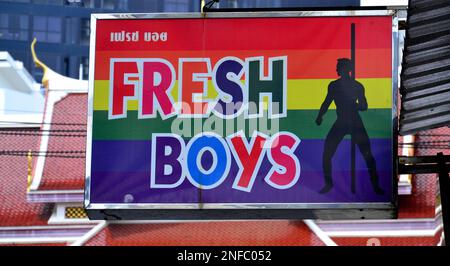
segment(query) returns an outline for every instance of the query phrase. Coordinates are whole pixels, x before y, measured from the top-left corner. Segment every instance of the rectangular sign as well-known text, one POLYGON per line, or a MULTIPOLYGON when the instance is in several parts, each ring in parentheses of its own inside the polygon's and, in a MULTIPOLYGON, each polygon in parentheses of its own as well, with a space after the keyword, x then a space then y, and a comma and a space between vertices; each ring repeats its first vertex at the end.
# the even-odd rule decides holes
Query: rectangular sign
POLYGON ((139 18, 128 18, 94 15, 92 22, 89 128, 86 191, 86 208, 93 219, 286 218, 389 218, 395 216, 396 188, 394 184, 393 153, 393 85, 393 17, 389 12, 375 16, 302 16, 297 12, 295 16, 278 13, 269 13, 247 17, 219 14, 207 18, 193 15, 156 15, 139 18))

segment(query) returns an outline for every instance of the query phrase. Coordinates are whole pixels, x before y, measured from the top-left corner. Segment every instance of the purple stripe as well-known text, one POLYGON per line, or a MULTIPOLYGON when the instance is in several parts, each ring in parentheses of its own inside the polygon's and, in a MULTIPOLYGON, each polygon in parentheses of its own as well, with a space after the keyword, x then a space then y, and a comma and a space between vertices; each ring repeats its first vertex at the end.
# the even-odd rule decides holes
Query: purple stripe
POLYGON ((199 191, 186 180, 179 187, 172 189, 150 189, 150 176, 149 172, 92 172, 91 181, 91 203, 144 203, 160 203, 164 202, 169 203, 195 203, 199 201, 199 191))
POLYGON ((377 162, 380 185, 386 192, 383 196, 376 195, 373 191, 369 175, 364 162, 358 152, 357 159, 357 194, 350 193, 350 178, 349 141, 345 141, 340 146, 334 158, 333 173, 334 188, 328 193, 324 195, 318 193, 324 184, 321 168, 321 163, 323 140, 303 140, 295 153, 300 159, 301 167, 301 175, 297 185, 285 190, 280 190, 270 187, 263 179, 272 167, 266 156, 262 163, 253 187, 250 193, 231 189, 234 179, 239 169, 236 162, 232 160, 229 174, 221 185, 211 190, 200 190, 195 187, 186 179, 179 187, 170 189, 150 189, 150 141, 94 141, 91 183, 91 203, 243 203, 314 203, 359 202, 390 202, 392 192, 392 164, 390 150, 390 140, 372 140, 372 149, 377 162), (126 156, 117 156, 118 152, 126 156))
MULTIPOLYGON (((220 186, 210 190, 200 190, 195 187, 186 179, 179 187, 171 189, 150 189, 149 175, 144 172, 124 172, 120 173, 102 172, 94 172, 91 185, 91 203, 218 203, 308 203, 312 202, 323 203, 350 202, 385 202, 390 200, 392 191, 391 172, 379 172, 380 186, 386 191, 385 195, 379 196, 374 193, 370 181, 369 174, 365 171, 357 171, 357 181, 356 194, 352 194, 350 190, 350 172, 337 172, 333 173, 334 187, 329 193, 324 195, 317 192, 323 187, 323 178, 320 172, 302 172, 298 183, 290 189, 280 190, 270 187, 261 177, 256 179, 252 191, 248 193, 232 189, 234 178, 229 176, 220 186)), ((264 172, 268 171, 268 165, 264 165, 264 172)))
MULTIPOLYGON (((151 141, 106 141, 94 140, 92 152, 92 171, 109 171, 113 172, 118 171, 139 171, 150 172, 151 146, 151 141)), ((302 171, 322 171, 322 162, 323 140, 315 140, 307 139, 301 141, 296 154, 300 160, 302 171)), ((371 142, 372 153, 377 163, 377 169, 381 171, 391 171, 392 167, 391 143, 391 139, 372 139, 371 142)), ((333 169, 337 171, 344 171, 350 169, 350 140, 344 140, 339 146, 333 158, 333 169)), ((356 155, 356 170, 364 170, 367 166, 358 149, 356 155)))

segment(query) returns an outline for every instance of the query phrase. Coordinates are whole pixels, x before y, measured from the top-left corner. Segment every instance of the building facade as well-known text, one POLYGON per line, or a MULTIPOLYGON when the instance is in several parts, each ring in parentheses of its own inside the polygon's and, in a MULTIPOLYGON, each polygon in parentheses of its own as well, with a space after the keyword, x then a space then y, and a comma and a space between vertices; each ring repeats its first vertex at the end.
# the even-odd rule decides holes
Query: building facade
POLYGON ((40 44, 37 50, 41 57, 52 69, 61 74, 69 77, 87 79, 89 62, 90 14, 95 13, 112 13, 133 12, 137 13, 150 12, 198 12, 200 8, 200 1, 182 0, 157 0, 149 1, 127 0, 10 0, 0 2, 0 50, 7 51, 16 59, 22 61, 25 66, 38 81, 42 76, 42 71, 33 66, 29 45, 35 37, 40 44))
MULTIPOLYGON (((21 61, 35 79, 40 80, 42 76, 42 71, 34 67, 29 50, 29 45, 35 37, 40 44, 37 50, 43 60, 53 69, 60 74, 74 78, 87 79, 89 62, 90 14, 95 13, 141 13, 164 12, 199 12, 201 0, 152 0, 148 1, 132 0, 0 0, 0 50, 7 51, 17 60, 21 61)), ((243 8, 266 7, 299 7, 356 6, 360 5, 360 0, 347 0, 343 1, 327 0, 314 1, 310 0, 246 0, 242 1, 230 0, 222 0, 213 7, 218 8, 243 8)))

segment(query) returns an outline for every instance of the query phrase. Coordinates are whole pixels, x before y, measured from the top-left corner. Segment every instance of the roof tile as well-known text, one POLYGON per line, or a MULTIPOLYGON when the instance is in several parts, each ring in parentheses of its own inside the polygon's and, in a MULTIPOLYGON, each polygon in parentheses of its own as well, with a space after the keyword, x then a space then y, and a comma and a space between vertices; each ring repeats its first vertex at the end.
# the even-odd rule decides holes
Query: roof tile
POLYGON ((136 224, 110 224, 86 243, 89 246, 103 245, 124 246, 132 246, 136 245, 145 246, 149 245, 164 246, 168 245, 181 246, 185 245, 192 246, 213 246, 226 245, 233 246, 237 245, 246 246, 261 246, 268 245, 272 246, 325 245, 303 222, 275 221, 224 221, 222 222, 194 222, 172 223, 136 224))
MULTIPOLYGON (((27 173, 28 165, 26 156, 0 156, 0 226, 17 226, 40 225, 45 225, 51 213, 52 205, 33 203, 28 203, 26 199, 27 183, 27 173)), ((38 136, 27 136, 5 135, 0 134, 0 150, 9 150, 22 151, 35 150, 38 144, 38 136)), ((5 133, 5 130, 0 131, 5 133)))
MULTIPOLYGON (((80 190, 84 189, 85 168, 85 158, 57 158, 47 157, 45 164, 43 174, 39 190, 80 190)), ((85 124, 87 120, 87 94, 70 94, 55 104, 52 120, 52 123, 85 124)), ((60 130, 86 130, 86 126, 78 125, 64 125, 54 124, 50 129, 59 131, 51 134, 70 135, 69 137, 65 136, 50 136, 48 150, 51 151, 85 151, 86 140, 85 136, 86 132, 61 132, 60 130)))

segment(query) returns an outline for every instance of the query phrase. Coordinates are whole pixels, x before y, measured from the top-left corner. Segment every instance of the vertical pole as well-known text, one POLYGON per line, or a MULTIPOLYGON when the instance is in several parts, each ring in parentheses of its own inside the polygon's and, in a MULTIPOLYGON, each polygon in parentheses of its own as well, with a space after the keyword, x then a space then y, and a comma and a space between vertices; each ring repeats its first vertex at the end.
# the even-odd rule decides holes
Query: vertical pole
POLYGON ((356 50, 356 40, 355 42, 356 36, 355 29, 355 25, 353 22, 351 25, 351 52, 352 70, 352 75, 351 75, 353 79, 356 79, 356 69, 355 71, 356 65, 356 54, 355 56, 356 50))
POLYGON ((447 165, 444 156, 442 152, 437 154, 438 167, 439 175, 439 182, 440 192, 442 211, 442 216, 445 246, 449 244, 450 234, 450 194, 449 196, 450 188, 450 182, 447 165))
MULTIPOLYGON (((352 193, 356 193, 356 184, 355 165, 355 159, 356 147, 355 138, 353 132, 352 132, 351 137, 351 189, 352 193)), ((351 25, 351 55, 352 69, 352 73, 351 75, 353 79, 356 79, 356 70, 355 72, 356 66, 356 53, 355 38, 356 40, 355 31, 355 25, 353 22, 351 25)), ((355 118, 353 118, 353 124, 354 124, 355 118)), ((352 131, 355 131, 354 130, 354 126, 353 125, 352 131)))

